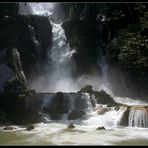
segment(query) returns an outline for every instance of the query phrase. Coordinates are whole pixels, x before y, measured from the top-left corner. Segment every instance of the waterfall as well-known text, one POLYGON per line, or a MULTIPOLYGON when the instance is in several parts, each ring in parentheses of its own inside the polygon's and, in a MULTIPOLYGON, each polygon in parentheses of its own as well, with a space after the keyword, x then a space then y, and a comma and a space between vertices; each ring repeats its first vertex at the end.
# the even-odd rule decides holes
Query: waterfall
POLYGON ((140 110, 140 109, 137 110, 131 109, 129 113, 129 116, 128 125, 132 127, 142 127, 147 128, 148 126, 148 111, 144 109, 140 110))
POLYGON ((102 76, 102 80, 100 86, 100 90, 102 89, 106 91, 110 94, 112 94, 112 92, 109 84, 107 78, 108 78, 107 74, 108 76, 108 69, 109 67, 108 63, 108 59, 109 55, 108 57, 107 45, 104 43, 103 38, 103 25, 106 20, 106 17, 104 15, 98 14, 96 19, 97 21, 97 35, 98 41, 97 39, 98 57, 97 64, 98 64, 101 70, 102 76))
MULTIPOLYGON (((50 65, 45 65, 44 67, 49 69, 47 73, 45 75, 47 83, 43 86, 43 90, 41 91, 56 92, 60 91, 65 92, 76 91, 77 89, 76 84, 74 84, 73 76, 72 75, 74 64, 72 60, 72 56, 75 52, 75 50, 73 50, 68 46, 70 45, 66 42, 67 40, 64 30, 62 27, 62 23, 58 25, 55 21, 56 14, 54 14, 54 9, 56 5, 56 3, 28 3, 25 5, 24 3, 20 3, 19 9, 19 13, 25 15, 33 14, 43 16, 47 16, 49 19, 50 23, 52 27, 53 42, 51 50, 49 47, 48 52, 48 59, 49 59, 47 63, 50 65)), ((39 43, 36 37, 34 28, 33 27, 29 25, 29 30, 32 36, 32 39, 35 45, 35 46, 39 47, 39 43)), ((42 82, 42 78, 41 81, 40 79, 33 82, 34 83, 40 84, 40 81, 42 82)))
POLYGON ((143 106, 132 106, 130 107, 125 107, 124 111, 119 121, 118 125, 124 126, 135 127, 140 127, 147 128, 148 126, 148 112, 147 107, 143 106))
MULTIPOLYGON (((65 92, 78 91, 78 85, 84 85, 92 83, 93 85, 96 81, 96 78, 90 76, 90 78, 86 76, 78 77, 77 79, 73 79, 73 70, 74 64, 72 60, 72 57, 76 50, 72 50, 67 42, 67 40, 64 29, 62 27, 62 23, 58 25, 53 17, 51 20, 51 16, 53 13, 53 9, 56 4, 48 3, 47 5, 50 7, 46 7, 46 4, 43 5, 41 3, 37 4, 33 3, 29 3, 26 7, 29 9, 23 9, 24 5, 20 10, 21 14, 33 14, 49 16, 49 20, 52 26, 52 30, 53 40, 52 48, 48 50, 48 57, 49 61, 46 63, 50 63, 45 67, 49 68, 47 80, 49 83, 46 90, 49 92, 65 92)), ((99 115, 94 109, 95 108, 92 104, 92 98, 95 100, 94 96, 90 96, 90 94, 84 93, 71 94, 69 93, 60 93, 59 95, 55 94, 48 94, 43 97, 43 101, 40 102, 40 110, 42 114, 46 118, 50 119, 50 115, 53 120, 55 115, 59 120, 60 119, 58 115, 69 114, 75 110, 84 111, 86 119, 84 121, 77 119, 87 125, 99 126, 99 124, 106 127, 113 127, 117 126, 120 121, 121 117, 126 113, 127 113, 126 120, 127 125, 131 126, 146 127, 148 126, 147 119, 148 118, 147 111, 139 110, 130 110, 129 112, 126 112, 126 108, 115 110, 115 108, 109 108, 109 110, 103 114, 99 115)), ((103 26, 106 22, 106 18, 102 15, 97 15, 97 38, 98 58, 97 63, 101 71, 102 80, 98 86, 100 86, 99 90, 105 90, 108 94, 112 94, 112 92, 108 80, 108 75, 109 63, 108 58, 109 58, 107 46, 108 46, 103 39, 103 26)), ((125 98, 115 97, 114 100, 119 103, 129 104, 134 102, 129 98, 125 98)), ((38 47, 39 43, 36 37, 35 33, 35 29, 29 25, 29 30, 32 35, 32 39, 36 47, 38 47)), ((101 109, 106 108, 101 105, 101 109)))
POLYGON ((45 15, 47 16, 52 14, 51 10, 53 10, 56 4, 57 3, 43 3, 39 2, 41 3, 33 2, 26 2, 26 5, 25 2, 20 2, 19 5, 19 14, 28 15, 32 14, 41 15, 45 15))
POLYGON ((72 87, 74 84, 73 80, 72 79, 72 69, 73 63, 71 58, 72 56, 75 52, 76 51, 72 50, 66 42, 66 38, 64 30, 61 26, 61 24, 56 24, 52 22, 51 21, 52 26, 53 40, 53 45, 51 51, 50 53, 49 51, 49 56, 51 60, 52 73, 51 71, 49 79, 51 84, 54 84, 50 90, 50 91, 54 92, 61 91, 71 91, 72 87))
POLYGON ((101 69, 102 73, 102 83, 106 85, 107 85, 108 81, 107 82, 107 77, 108 67, 109 67, 107 63, 107 60, 108 56, 106 55, 104 56, 102 56, 100 61, 98 61, 98 63, 101 69))

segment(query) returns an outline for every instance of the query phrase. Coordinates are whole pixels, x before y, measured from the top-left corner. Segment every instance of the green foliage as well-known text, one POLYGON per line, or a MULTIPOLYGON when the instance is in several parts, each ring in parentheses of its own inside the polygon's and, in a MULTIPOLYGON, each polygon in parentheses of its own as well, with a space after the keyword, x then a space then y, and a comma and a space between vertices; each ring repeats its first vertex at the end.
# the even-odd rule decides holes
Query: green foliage
POLYGON ((144 73, 148 71, 148 62, 147 64, 148 58, 148 36, 143 36, 138 32, 129 32, 129 30, 124 31, 120 33, 119 38, 117 42, 116 48, 118 51, 118 59, 121 64, 125 67, 132 70, 133 71, 138 72, 142 74, 146 74, 144 73))
POLYGON ((128 6, 131 10, 133 17, 134 15, 135 23, 133 24, 129 24, 123 29, 118 31, 118 36, 112 40, 110 47, 111 58, 116 58, 116 61, 120 62, 120 63, 124 68, 129 70, 130 71, 135 73, 136 75, 143 76, 148 74, 148 34, 147 36, 148 28, 148 16, 147 5, 143 3, 136 3, 138 4, 128 5, 128 6))
POLYGON ((133 10, 139 15, 137 16, 141 15, 141 17, 146 10, 146 4, 142 3, 136 3, 133 8, 133 10))
POLYGON ((147 11, 144 13, 144 17, 141 17, 141 27, 142 31, 146 29, 148 29, 148 11, 147 11))
POLYGON ((22 82, 21 78, 20 80, 17 75, 14 77, 13 76, 10 80, 9 79, 5 85, 4 89, 6 93, 21 94, 22 94, 26 93, 27 89, 27 88, 25 84, 23 80, 22 82))

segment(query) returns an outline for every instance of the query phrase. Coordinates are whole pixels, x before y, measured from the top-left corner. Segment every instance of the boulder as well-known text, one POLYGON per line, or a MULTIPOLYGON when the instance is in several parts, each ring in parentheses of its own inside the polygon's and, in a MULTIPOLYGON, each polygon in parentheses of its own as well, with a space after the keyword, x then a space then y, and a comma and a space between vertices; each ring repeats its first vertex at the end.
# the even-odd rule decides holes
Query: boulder
POLYGON ((33 130, 35 127, 32 125, 30 125, 26 127, 26 130, 29 131, 33 130))
POLYGON ((108 106, 113 106, 119 104, 115 102, 112 97, 103 90, 102 90, 98 92, 96 90, 94 93, 96 100, 97 98, 97 103, 100 104, 108 104, 108 106))
POLYGON ((102 115, 111 109, 107 108, 101 108, 99 109, 98 109, 97 113, 98 115, 102 115))
POLYGON ((92 93, 93 90, 91 89, 94 88, 90 85, 87 85, 80 89, 80 92, 85 92, 92 93))
POLYGON ((76 127, 72 124, 69 124, 67 128, 70 129, 72 129, 76 127))
POLYGON ((103 126, 99 127, 95 130, 102 130, 106 128, 103 126))
POLYGON ((17 128, 11 126, 7 126, 2 129, 4 130, 13 130, 17 128))

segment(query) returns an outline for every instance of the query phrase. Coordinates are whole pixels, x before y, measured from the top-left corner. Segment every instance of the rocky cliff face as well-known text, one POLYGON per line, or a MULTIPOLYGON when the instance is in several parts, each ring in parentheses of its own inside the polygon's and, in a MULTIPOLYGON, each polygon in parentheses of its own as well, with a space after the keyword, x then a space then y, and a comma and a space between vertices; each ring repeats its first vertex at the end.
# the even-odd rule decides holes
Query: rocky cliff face
POLYGON ((51 26, 49 21, 47 17, 37 16, 16 16, 11 23, 7 23, 0 28, 1 31, 0 40, 3 41, 0 45, 0 111, 4 112, 4 113, 8 119, 18 120, 21 116, 25 118, 27 114, 28 110, 26 110, 25 105, 25 101, 23 98, 28 91, 28 84, 33 76, 39 76, 43 72, 45 72, 42 66, 47 60, 47 52, 50 48, 52 44, 52 37, 51 26))
POLYGON ((42 66, 42 64, 45 64, 47 57, 47 52, 50 48, 52 44, 52 34, 51 29, 52 31, 51 25, 47 17, 31 15, 29 16, 18 16, 15 23, 14 22, 14 31, 15 33, 13 34, 15 37, 14 43, 20 53, 22 64, 22 66, 26 75, 27 78, 30 78, 31 74, 38 75, 42 73, 40 72, 44 72, 44 70, 42 66), (15 25, 16 26, 18 27, 15 28, 15 25))
MULTIPOLYGON (((3 27, 3 31, 1 31, 1 35, 0 38, 3 42, 0 47, 0 53, 6 52, 4 51, 9 49, 8 54, 13 49, 11 48, 15 48, 17 49, 19 54, 20 54, 20 59, 22 66, 22 68, 27 78, 27 79, 31 79, 31 76, 36 74, 37 75, 41 74, 41 70, 43 73, 44 71, 42 64, 45 64, 47 57, 47 52, 50 48, 52 44, 52 31, 51 33, 52 28, 48 19, 48 17, 38 16, 32 15, 28 16, 24 16, 18 15, 13 22, 8 25, 5 27, 3 27)), ((5 62, 5 58, 2 62, 3 63, 5 62)), ((6 59, 8 59, 7 56, 6 59)))
POLYGON ((95 27, 91 25, 91 23, 79 20, 80 19, 72 19, 74 20, 70 20, 63 23, 63 28, 65 29, 65 33, 67 38, 67 42, 69 43, 71 48, 76 50, 76 52, 73 56, 74 61, 76 62, 77 70, 79 74, 87 73, 91 73, 91 70, 98 65, 96 63, 97 59, 97 55, 96 42, 96 36, 95 27))

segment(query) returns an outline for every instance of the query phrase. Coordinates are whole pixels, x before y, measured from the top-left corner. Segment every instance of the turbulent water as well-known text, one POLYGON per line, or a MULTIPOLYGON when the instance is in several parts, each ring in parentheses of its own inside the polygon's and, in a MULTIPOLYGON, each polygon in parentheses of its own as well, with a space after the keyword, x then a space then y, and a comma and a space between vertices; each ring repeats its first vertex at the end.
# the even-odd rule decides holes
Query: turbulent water
POLYGON ((52 92, 62 91, 65 92, 65 91, 70 92, 71 90, 75 90, 75 88, 71 86, 73 85, 74 87, 74 82, 72 78, 72 71, 73 63, 71 58, 75 51, 70 49, 69 45, 66 42, 66 38, 64 30, 61 26, 61 24, 50 23, 52 24, 53 42, 53 46, 49 55, 52 61, 51 66, 52 64, 52 70, 49 77, 51 85, 52 84, 54 84, 55 85, 51 87, 49 91, 52 92))
MULTIPOLYGON (((4 130, 2 125, 0 128, 0 145, 148 145, 148 122, 148 118, 147 113, 143 110, 130 110, 128 118, 128 126, 126 127, 120 126, 120 121, 124 114, 127 110, 127 106, 123 106, 116 110, 115 107, 110 107, 108 111, 103 114, 98 114, 98 111, 103 108, 107 108, 107 105, 97 104, 95 101, 95 107, 92 106, 90 99, 90 94, 85 93, 77 98, 74 97, 70 94, 64 95, 69 102, 64 106, 68 107, 68 112, 62 115, 62 119, 58 120, 51 120, 50 115, 41 112, 44 122, 39 123, 34 125, 36 127, 30 131, 26 131, 24 126, 15 126, 16 129, 10 131, 4 130), (86 114, 82 117, 76 120, 68 120, 68 114, 75 109, 82 109, 86 114), (75 128, 71 129, 67 128, 70 123, 74 124, 75 128), (97 130, 97 128, 102 126, 106 129, 97 130)), ((148 103, 138 100, 127 98, 115 97, 112 93, 107 80, 107 74, 108 66, 106 62, 106 56, 102 56, 99 60, 99 65, 102 71, 102 79, 101 85, 98 86, 100 80, 90 77, 85 76, 78 79, 74 81, 72 77, 72 73, 71 65, 73 64, 71 58, 75 51, 71 50, 67 43, 64 31, 60 24, 52 23, 53 41, 53 46, 51 50, 51 54, 49 56, 51 59, 52 69, 50 77, 50 82, 54 81, 54 86, 48 88, 51 92, 61 91, 65 91, 69 92, 72 90, 78 90, 77 86, 83 86, 86 82, 89 84, 95 84, 96 88, 106 90, 110 94, 116 102, 131 106, 138 105, 148 105, 148 103), (78 85, 74 86, 74 82, 78 85)), ((34 14, 45 14, 43 10, 46 7, 43 5, 32 4, 27 7, 30 12, 34 14)), ((53 94, 47 94, 42 100, 41 106, 41 110, 45 107, 53 106, 53 94)), ((21 12, 28 14, 25 8, 21 6, 21 12)), ((53 8, 51 3, 49 8, 53 8)), ((50 14, 51 12, 45 12, 50 14)))
POLYGON ((139 128, 121 127, 103 130, 96 130, 96 128, 80 124, 75 124, 75 129, 67 129, 68 123, 64 122, 53 122, 49 123, 44 123, 36 124, 34 129, 31 131, 25 131, 25 128, 21 127, 16 127, 16 129, 12 131, 1 131, 0 134, 0 145, 148 145, 148 129, 143 128, 139 128))
MULTIPOLYGON (((119 123, 120 120, 127 108, 128 107, 122 106, 117 111, 114 107, 110 107, 106 113, 98 115, 98 111, 103 108, 107 108, 107 105, 97 104, 93 107, 90 100, 90 95, 87 93, 82 93, 79 98, 71 97, 75 94, 70 94, 66 93, 68 94, 64 94, 65 98, 70 101, 69 103, 65 100, 69 109, 68 113, 63 114, 62 119, 58 120, 51 120, 49 115, 45 114, 42 116, 44 120, 40 123, 34 125, 34 129, 30 131, 26 131, 26 128, 23 126, 12 126, 17 129, 11 130, 3 130, 3 126, 0 127, 0 145, 59 145, 148 145, 148 129, 140 127, 143 119, 146 128, 147 126, 147 116, 146 112, 137 111, 137 113, 133 110, 130 111, 129 116, 129 122, 127 127, 120 126, 119 123), (78 119, 74 120, 68 120, 67 117, 70 111, 74 109, 80 109, 84 110, 86 114, 82 117, 78 119), (67 128, 69 124, 73 124, 76 128, 70 129, 67 128), (102 126, 106 128, 99 130, 97 128, 102 126), (136 127, 131 127, 134 125, 136 127)), ((53 100, 53 94, 45 95, 45 96, 41 104, 41 108, 48 106, 53 105, 54 101, 53 100)), ((134 100, 133 103, 134 106, 134 100)))

